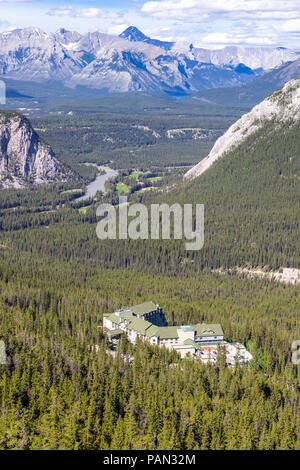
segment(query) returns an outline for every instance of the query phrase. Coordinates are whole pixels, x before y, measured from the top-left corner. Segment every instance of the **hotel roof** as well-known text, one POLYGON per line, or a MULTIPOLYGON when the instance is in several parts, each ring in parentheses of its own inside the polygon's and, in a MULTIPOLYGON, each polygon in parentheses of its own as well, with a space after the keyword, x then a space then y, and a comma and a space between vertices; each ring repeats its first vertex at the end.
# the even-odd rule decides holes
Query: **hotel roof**
POLYGON ((151 327, 149 327, 146 331, 146 336, 148 337, 152 337, 156 336, 156 337, 160 336, 158 334, 159 327, 158 327, 155 325, 151 325, 151 327))
POLYGON ((205 324, 198 324, 193 327, 197 336, 224 336, 224 333, 222 328, 220 324, 207 324, 203 323, 205 324))
POLYGON ((120 318, 123 320, 132 320, 133 318, 137 318, 136 317, 132 315, 134 314, 127 312, 123 312, 125 313, 120 313, 120 318))
POLYGON ((133 319, 127 327, 128 330, 134 330, 143 335, 146 335, 146 330, 151 327, 152 327, 152 323, 146 321, 141 318, 139 318, 133 317, 133 319))
MULTIPOLYGON (((178 329, 182 329, 185 331, 195 331, 195 336, 209 337, 214 336, 224 336, 223 330, 220 324, 199 324, 192 326, 187 325, 179 326, 169 326, 159 327, 148 321, 144 320, 143 316, 156 310, 157 310, 157 306, 152 300, 132 307, 120 310, 116 313, 106 314, 102 315, 114 323, 114 324, 119 325, 126 319, 129 323, 125 328, 129 330, 134 330, 141 335, 149 337, 158 337, 162 340, 166 339, 178 339, 178 329)), ((202 342, 200 346, 192 340, 188 339, 183 344, 193 346, 198 349, 202 345, 206 344, 202 342)))
POLYGON ((134 314, 139 315, 145 315, 154 311, 157 310, 157 306, 153 301, 149 301, 138 305, 132 306, 130 309, 134 314))
POLYGON ((161 339, 176 339, 178 338, 178 334, 177 329, 180 327, 176 326, 169 326, 165 327, 159 327, 158 330, 157 334, 160 338, 161 339))
POLYGON ((113 313, 108 316, 106 316, 106 318, 114 323, 119 324, 121 323, 121 318, 114 313, 113 313))
POLYGON ((200 348, 199 344, 195 343, 196 342, 191 339, 188 339, 184 341, 184 342, 185 345, 189 345, 195 348, 196 349, 200 349, 200 348))

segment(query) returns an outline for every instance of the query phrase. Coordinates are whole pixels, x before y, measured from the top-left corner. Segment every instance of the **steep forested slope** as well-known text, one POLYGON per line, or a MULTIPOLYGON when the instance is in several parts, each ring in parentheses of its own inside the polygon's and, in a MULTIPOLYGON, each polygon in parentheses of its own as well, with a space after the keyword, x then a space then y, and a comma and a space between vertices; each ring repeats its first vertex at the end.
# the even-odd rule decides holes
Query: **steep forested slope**
MULTIPOLYGON (((90 259, 104 267, 128 267, 145 271, 180 273, 184 272, 240 266, 268 266, 272 269, 283 267, 300 267, 299 225, 300 215, 300 187, 299 183, 300 165, 299 124, 290 128, 288 123, 274 134, 271 122, 269 127, 265 127, 250 137, 237 149, 218 161, 202 175, 194 180, 185 182, 172 191, 158 194, 140 193, 136 200, 146 203, 203 203, 205 207, 205 241, 202 251, 186 252, 184 241, 176 240, 113 240, 99 241, 96 235, 96 203, 83 215, 69 205, 62 210, 57 210, 51 213, 40 213, 35 193, 27 193, 28 202, 23 208, 5 211, 1 216, 2 231, 1 238, 18 249, 56 256, 68 260, 73 258, 90 259)), ((9 201, 13 195, 9 195, 4 207, 9 207, 9 201)))
POLYGON ((6 343, 7 365, 0 365, 0 449, 110 449, 114 450, 151 449, 177 450, 194 449, 300 449, 299 390, 299 368, 291 363, 291 342, 299 337, 299 288, 273 284, 263 281, 231 278, 218 275, 201 275, 194 279, 181 279, 133 273, 127 270, 102 270, 87 263, 61 263, 45 256, 36 258, 0 248, 0 339, 6 343), (179 363, 175 353, 140 342, 135 349, 123 341, 115 358, 104 352, 108 345, 101 331, 102 313, 126 304, 143 301, 150 298, 160 302, 170 322, 220 321, 228 339, 244 341, 255 357, 250 367, 225 368, 221 354, 215 367, 188 361, 179 363), (126 353, 132 356, 132 361, 123 360, 126 353))

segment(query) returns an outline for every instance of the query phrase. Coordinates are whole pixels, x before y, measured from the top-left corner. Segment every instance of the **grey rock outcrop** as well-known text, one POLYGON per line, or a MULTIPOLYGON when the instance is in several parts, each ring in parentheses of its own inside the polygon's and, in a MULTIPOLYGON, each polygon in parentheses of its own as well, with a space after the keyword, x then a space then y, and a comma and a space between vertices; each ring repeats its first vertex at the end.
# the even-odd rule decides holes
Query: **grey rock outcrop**
POLYGON ((9 112, 0 112, 0 188, 23 188, 31 184, 35 184, 52 183, 66 181, 76 178, 76 174, 69 168, 57 160, 52 149, 46 143, 42 142, 38 135, 31 126, 27 118, 17 113, 9 112))

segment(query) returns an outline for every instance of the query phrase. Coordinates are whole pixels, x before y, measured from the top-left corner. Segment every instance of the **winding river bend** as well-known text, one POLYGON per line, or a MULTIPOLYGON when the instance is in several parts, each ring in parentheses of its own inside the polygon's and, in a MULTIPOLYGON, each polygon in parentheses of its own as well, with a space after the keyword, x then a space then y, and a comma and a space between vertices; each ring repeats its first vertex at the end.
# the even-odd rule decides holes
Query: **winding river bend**
POLYGON ((105 193, 105 184, 107 180, 114 177, 118 175, 118 171, 106 167, 105 169, 105 173, 97 176, 93 182, 92 182, 87 186, 85 194, 77 200, 87 200, 93 198, 97 192, 99 190, 105 193))

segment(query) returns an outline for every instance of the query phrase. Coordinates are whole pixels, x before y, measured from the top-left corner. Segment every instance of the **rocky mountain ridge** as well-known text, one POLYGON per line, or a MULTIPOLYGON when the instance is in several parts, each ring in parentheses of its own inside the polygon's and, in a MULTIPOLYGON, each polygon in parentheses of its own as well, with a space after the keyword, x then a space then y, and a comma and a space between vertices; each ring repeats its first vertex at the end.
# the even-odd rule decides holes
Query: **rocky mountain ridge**
POLYGON ((272 131, 276 133, 276 129, 281 127, 286 123, 292 125, 300 121, 300 78, 296 78, 285 84, 283 88, 273 93, 263 101, 257 105, 248 113, 244 115, 228 129, 226 133, 217 140, 209 155, 192 168, 185 174, 185 178, 193 178, 199 176, 212 166, 214 162, 223 157, 229 152, 237 148, 250 136, 263 128, 267 124, 272 122, 272 131))
POLYGON ((254 48, 228 47, 218 50, 211 50, 195 47, 191 44, 182 42, 169 43, 150 38, 134 27, 130 27, 118 37, 98 32, 91 32, 83 35, 76 32, 61 29, 55 33, 47 33, 38 28, 28 28, 0 33, 0 75, 4 78, 41 82, 52 80, 59 81, 70 87, 81 85, 113 92, 144 91, 154 90, 188 93, 209 88, 225 86, 234 86, 248 82, 264 70, 270 69, 299 58, 299 51, 268 47, 254 48))

